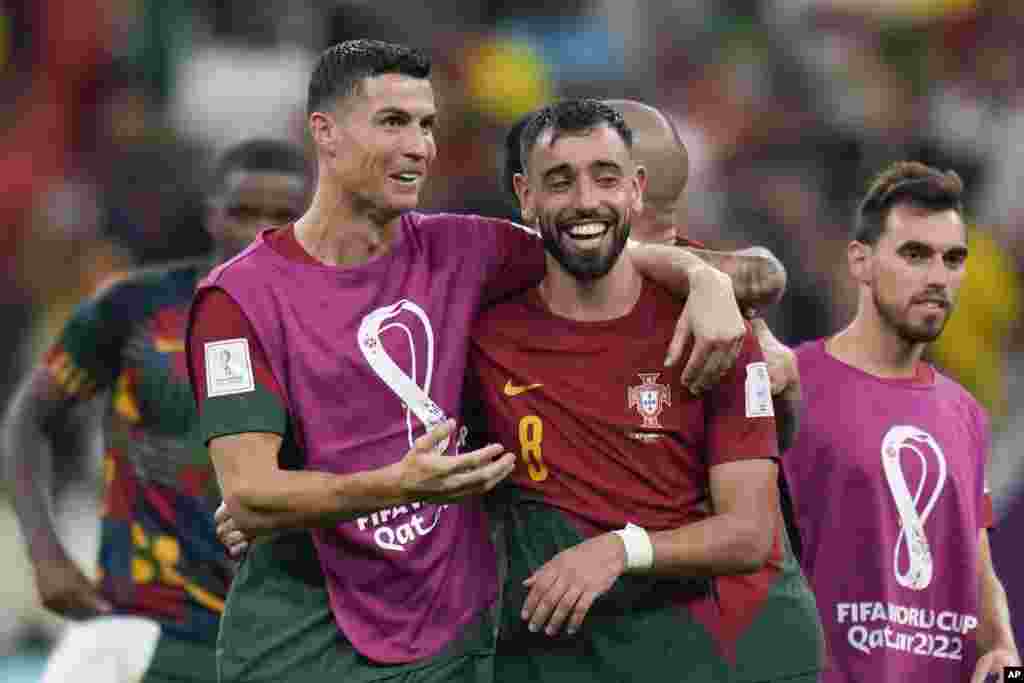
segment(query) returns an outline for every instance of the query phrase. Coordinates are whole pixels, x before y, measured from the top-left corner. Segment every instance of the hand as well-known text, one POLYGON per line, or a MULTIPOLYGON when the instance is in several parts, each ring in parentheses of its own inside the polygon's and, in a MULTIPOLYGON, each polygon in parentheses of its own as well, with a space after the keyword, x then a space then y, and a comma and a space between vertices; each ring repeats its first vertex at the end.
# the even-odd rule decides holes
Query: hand
POLYGON ((767 365, 772 396, 778 396, 788 391, 798 390, 800 378, 795 354, 792 349, 779 341, 770 330, 764 320, 760 318, 749 321, 761 347, 767 365))
POLYGON ((506 452, 501 444, 492 444, 471 452, 457 455, 443 455, 435 449, 447 438, 454 428, 455 422, 450 419, 416 440, 413 447, 397 465, 399 489, 406 500, 439 503, 457 502, 462 499, 483 494, 491 490, 511 473, 515 466, 516 455, 506 452))
POLYGON ((666 366, 672 365, 679 360, 688 341, 693 337, 693 347, 681 378, 682 383, 695 395, 718 382, 733 365, 741 350, 746 329, 736 301, 731 280, 728 276, 708 265, 690 275, 690 293, 677 325, 665 362, 666 366))
POLYGON ((779 303, 785 291, 787 282, 787 273, 781 262, 768 249, 761 247, 752 247, 736 252, 736 267, 729 273, 732 277, 737 299, 742 304, 746 317, 751 318, 757 317, 757 313, 779 303))
POLYGON ((598 597, 608 591, 625 570, 626 564, 625 546, 617 535, 607 532, 559 553, 523 582, 530 589, 521 612, 521 618, 529 623, 529 630, 535 632, 543 628, 549 636, 556 635, 569 616, 567 632, 570 636, 579 629, 589 609, 598 597))
POLYGON ((1006 648, 998 648, 989 651, 979 658, 971 679, 971 683, 985 683, 989 675, 996 675, 998 683, 1005 683, 1002 674, 1005 666, 1021 666, 1021 660, 1017 651, 1006 648))
POLYGON ((217 537, 226 548, 230 557, 237 560, 241 558, 248 548, 252 538, 238 526, 223 501, 218 507, 214 515, 217 537))
POLYGON ((112 606, 100 593, 96 585, 64 554, 60 558, 36 561, 34 569, 37 587, 42 602, 45 608, 60 615, 74 619, 83 619, 111 613, 112 606))

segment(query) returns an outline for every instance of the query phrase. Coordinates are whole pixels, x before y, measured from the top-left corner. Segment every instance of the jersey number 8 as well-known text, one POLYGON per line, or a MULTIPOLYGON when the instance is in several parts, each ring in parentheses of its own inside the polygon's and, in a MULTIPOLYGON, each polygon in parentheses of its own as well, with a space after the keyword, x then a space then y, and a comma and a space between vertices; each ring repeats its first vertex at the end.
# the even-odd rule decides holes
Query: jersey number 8
POLYGON ((543 425, 541 419, 535 415, 527 415, 520 419, 518 427, 518 434, 521 447, 521 457, 526 466, 531 480, 538 482, 545 481, 548 475, 548 470, 543 460, 541 444, 543 433, 543 425))

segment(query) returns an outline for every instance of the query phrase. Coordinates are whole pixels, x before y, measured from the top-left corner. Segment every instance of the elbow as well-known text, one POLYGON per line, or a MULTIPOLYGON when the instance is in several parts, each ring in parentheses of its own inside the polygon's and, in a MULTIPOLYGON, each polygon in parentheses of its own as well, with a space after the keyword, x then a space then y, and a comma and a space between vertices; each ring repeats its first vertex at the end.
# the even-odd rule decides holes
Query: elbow
POLYGON ((257 502, 259 493, 242 483, 233 487, 225 487, 223 501, 225 507, 238 529, 248 536, 256 535, 271 532, 276 530, 271 516, 260 512, 257 502))
POLYGON ((733 558, 737 574, 747 574, 756 572, 763 568, 769 561, 773 549, 774 529, 772 525, 760 520, 744 520, 735 530, 733 558))

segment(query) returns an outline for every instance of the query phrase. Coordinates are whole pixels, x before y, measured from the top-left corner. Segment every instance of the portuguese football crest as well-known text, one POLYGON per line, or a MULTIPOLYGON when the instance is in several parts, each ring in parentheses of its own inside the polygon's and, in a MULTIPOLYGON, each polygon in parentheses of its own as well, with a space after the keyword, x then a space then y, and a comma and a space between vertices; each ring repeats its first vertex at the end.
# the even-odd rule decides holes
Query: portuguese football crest
POLYGON ((662 428, 658 418, 666 406, 671 406, 671 393, 668 385, 658 383, 659 373, 638 373, 641 380, 641 385, 629 387, 627 394, 629 409, 636 408, 642 419, 644 428, 662 428))

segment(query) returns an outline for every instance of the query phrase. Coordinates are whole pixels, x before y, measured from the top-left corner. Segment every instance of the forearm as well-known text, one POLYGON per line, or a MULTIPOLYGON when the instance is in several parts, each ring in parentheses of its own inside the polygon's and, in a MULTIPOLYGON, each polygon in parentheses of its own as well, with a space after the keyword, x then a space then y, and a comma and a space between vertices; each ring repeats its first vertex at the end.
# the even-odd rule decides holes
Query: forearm
POLYGON ((672 530, 649 533, 654 550, 654 562, 650 573, 683 577, 699 577, 751 573, 761 568, 767 560, 771 550, 775 524, 728 514, 718 514, 701 521, 672 530))
POLYGON ((629 241, 628 253, 638 270, 644 275, 660 284, 681 299, 687 298, 690 291, 691 280, 699 273, 714 271, 714 268, 689 250, 673 246, 629 241))
POLYGON ((390 467, 346 475, 309 471, 275 470, 272 475, 242 481, 234 485, 226 485, 224 502, 241 529, 251 534, 262 534, 287 530, 329 527, 387 507, 412 502, 404 500, 397 487, 390 467))
POLYGON ((781 262, 765 247, 751 247, 743 250, 728 252, 685 248, 690 252, 712 266, 730 276, 738 302, 743 310, 761 311, 778 303, 784 294, 787 281, 787 273, 781 262))
MULTIPOLYGON (((12 492, 13 507, 31 559, 35 562, 67 557, 58 537, 52 509, 52 469, 53 444, 52 431, 46 428, 46 421, 34 399, 34 388, 30 379, 21 386, 13 397, 4 421, 5 478, 12 492)), ((79 443, 85 439, 73 439, 79 443)))
POLYGON ((979 607, 979 621, 977 629, 977 641, 979 654, 984 654, 992 650, 998 649, 1017 650, 1011 623, 1006 593, 1002 584, 994 572, 986 572, 981 581, 979 607))
POLYGON ((793 383, 779 394, 773 396, 773 405, 776 421, 778 449, 780 454, 786 451, 792 446, 799 431, 799 417, 802 397, 799 383, 793 383))

